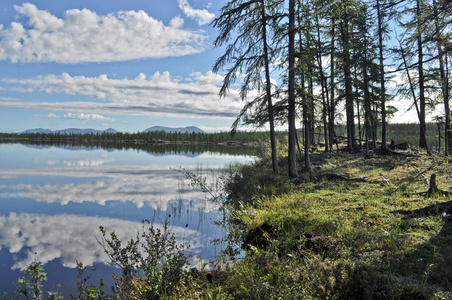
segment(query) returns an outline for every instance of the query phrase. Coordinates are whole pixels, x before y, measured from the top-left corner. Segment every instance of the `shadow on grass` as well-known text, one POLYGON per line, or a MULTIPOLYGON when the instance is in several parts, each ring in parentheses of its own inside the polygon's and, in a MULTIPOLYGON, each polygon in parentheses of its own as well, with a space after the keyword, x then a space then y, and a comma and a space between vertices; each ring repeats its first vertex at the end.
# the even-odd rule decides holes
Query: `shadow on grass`
MULTIPOLYGON (((405 299, 452 299, 452 222, 445 223, 437 235, 433 236, 425 242, 420 244, 412 250, 400 255, 388 259, 388 266, 395 276, 393 277, 394 283, 401 288, 402 294, 405 299)), ((414 220, 402 221, 401 226, 406 227, 410 227, 414 220)))

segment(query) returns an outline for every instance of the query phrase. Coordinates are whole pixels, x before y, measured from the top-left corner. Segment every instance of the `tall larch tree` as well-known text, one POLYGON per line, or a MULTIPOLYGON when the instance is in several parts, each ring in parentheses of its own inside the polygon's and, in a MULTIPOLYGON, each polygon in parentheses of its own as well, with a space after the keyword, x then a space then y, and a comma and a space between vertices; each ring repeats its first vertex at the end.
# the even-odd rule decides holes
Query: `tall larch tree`
POLYGON ((221 15, 212 22, 213 26, 219 29, 219 34, 214 43, 215 47, 219 47, 229 42, 235 34, 237 35, 232 43, 228 45, 225 54, 218 59, 215 64, 213 70, 217 73, 228 65, 232 65, 228 69, 223 81, 223 85, 220 90, 220 96, 225 96, 230 86, 237 78, 237 74, 241 73, 245 73, 240 92, 241 98, 246 99, 249 89, 258 88, 263 84, 265 88, 265 96, 258 98, 265 100, 267 107, 267 116, 270 128, 270 135, 272 158, 273 174, 279 174, 279 170, 277 158, 273 106, 271 86, 270 67, 271 59, 269 42, 268 21, 271 17, 267 14, 267 9, 274 10, 282 1, 249 0, 251 1, 235 0, 228 2, 221 10, 221 15), (262 70, 264 70, 264 75, 262 78, 262 70))
POLYGON ((289 19, 287 36, 288 36, 288 174, 290 178, 297 178, 298 176, 296 157, 296 109, 295 80, 295 10, 296 0, 289 0, 289 4, 288 19, 289 19))

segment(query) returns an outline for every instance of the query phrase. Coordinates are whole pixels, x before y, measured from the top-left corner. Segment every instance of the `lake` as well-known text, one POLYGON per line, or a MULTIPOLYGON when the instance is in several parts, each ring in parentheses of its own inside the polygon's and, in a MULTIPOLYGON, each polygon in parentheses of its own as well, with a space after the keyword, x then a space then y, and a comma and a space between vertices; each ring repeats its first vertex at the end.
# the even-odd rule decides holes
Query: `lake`
POLYGON ((43 262, 48 279, 44 287, 45 291, 56 290, 60 283, 62 292, 67 296, 76 291, 77 261, 97 268, 90 281, 98 285, 100 278, 104 278, 107 292, 113 283, 112 273, 121 274, 121 270, 108 265, 110 261, 97 239, 101 237, 99 226, 103 226, 109 233, 113 231, 123 240, 129 240, 142 225, 141 220, 150 219, 158 227, 167 217, 179 242, 190 246, 188 253, 192 265, 213 260, 223 245, 217 241, 226 236, 224 229, 214 224, 223 219, 223 215, 198 187, 193 187, 181 172, 181 168, 199 175, 214 179, 223 169, 231 164, 247 162, 253 159, 252 153, 245 149, 221 147, 147 146, 140 149, 125 148, 119 145, 105 147, 76 145, 17 144, 0 144, 0 300, 3 292, 7 293, 6 299, 14 298, 12 294, 16 287, 17 279, 23 276, 21 269, 36 261, 43 262))

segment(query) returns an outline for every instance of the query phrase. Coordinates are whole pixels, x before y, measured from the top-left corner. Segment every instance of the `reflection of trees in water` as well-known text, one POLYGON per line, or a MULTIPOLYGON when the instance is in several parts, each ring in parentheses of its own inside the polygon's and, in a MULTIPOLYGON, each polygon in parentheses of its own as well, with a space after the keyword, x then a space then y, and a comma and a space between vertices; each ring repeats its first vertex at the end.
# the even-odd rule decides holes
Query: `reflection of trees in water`
MULTIPOLYGON (((168 206, 167 213, 170 213, 174 220, 178 223, 184 225, 181 223, 189 224, 193 224, 197 221, 197 226, 193 227, 194 229, 199 230, 203 225, 207 217, 206 210, 211 212, 211 208, 206 207, 208 199, 204 198, 188 199, 184 198, 185 189, 181 188, 180 184, 178 191, 178 199, 169 201, 168 206), (203 201, 205 205, 203 208, 203 201), (198 220, 194 220, 195 217, 198 220)), ((185 187, 184 180, 181 180, 181 181, 185 187)))
MULTIPOLYGON (((86 150, 94 150, 101 149, 109 151, 113 151, 117 150, 121 151, 130 150, 144 151, 150 154, 176 154, 190 156, 196 156, 205 152, 212 152, 235 155, 255 155, 257 151, 256 147, 244 146, 234 147, 215 144, 155 144, 128 144, 117 142, 119 143, 105 143, 85 142, 87 143, 75 142, 69 143, 65 142, 40 140, 32 141, 26 140, 28 141, 17 141, 13 142, 28 146, 49 147, 57 147, 72 150, 77 150, 81 149, 86 150)), ((11 141, 0 140, 0 144, 11 144, 11 141)))

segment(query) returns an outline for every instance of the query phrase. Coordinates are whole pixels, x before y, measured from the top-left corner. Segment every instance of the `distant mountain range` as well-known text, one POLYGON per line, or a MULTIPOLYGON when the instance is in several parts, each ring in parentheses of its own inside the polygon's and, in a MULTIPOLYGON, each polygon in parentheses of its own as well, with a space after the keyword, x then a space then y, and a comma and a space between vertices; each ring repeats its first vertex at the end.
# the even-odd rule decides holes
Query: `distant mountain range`
POLYGON ((197 127, 193 126, 174 128, 159 126, 154 126, 144 130, 143 132, 162 131, 170 133, 178 132, 185 133, 205 133, 205 132, 197 127))
MULTIPOLYGON (((97 130, 90 128, 86 129, 70 128, 61 130, 57 130, 53 131, 54 130, 39 128, 34 129, 28 129, 20 133, 33 133, 56 134, 56 133, 63 134, 100 134, 104 132, 111 133, 116 133, 119 132, 112 128, 109 128, 105 130, 97 130)), ((144 130, 143 132, 162 131, 170 133, 174 132, 189 133, 205 133, 204 131, 195 126, 191 126, 180 128, 174 128, 159 126, 154 126, 144 130)))
POLYGON ((38 128, 34 129, 29 129, 21 133, 34 133, 55 134, 57 133, 62 134, 100 134, 104 132, 111 133, 117 133, 116 129, 109 128, 105 130, 97 130, 90 128, 86 129, 70 128, 61 130, 57 130, 53 131, 48 129, 38 128))

